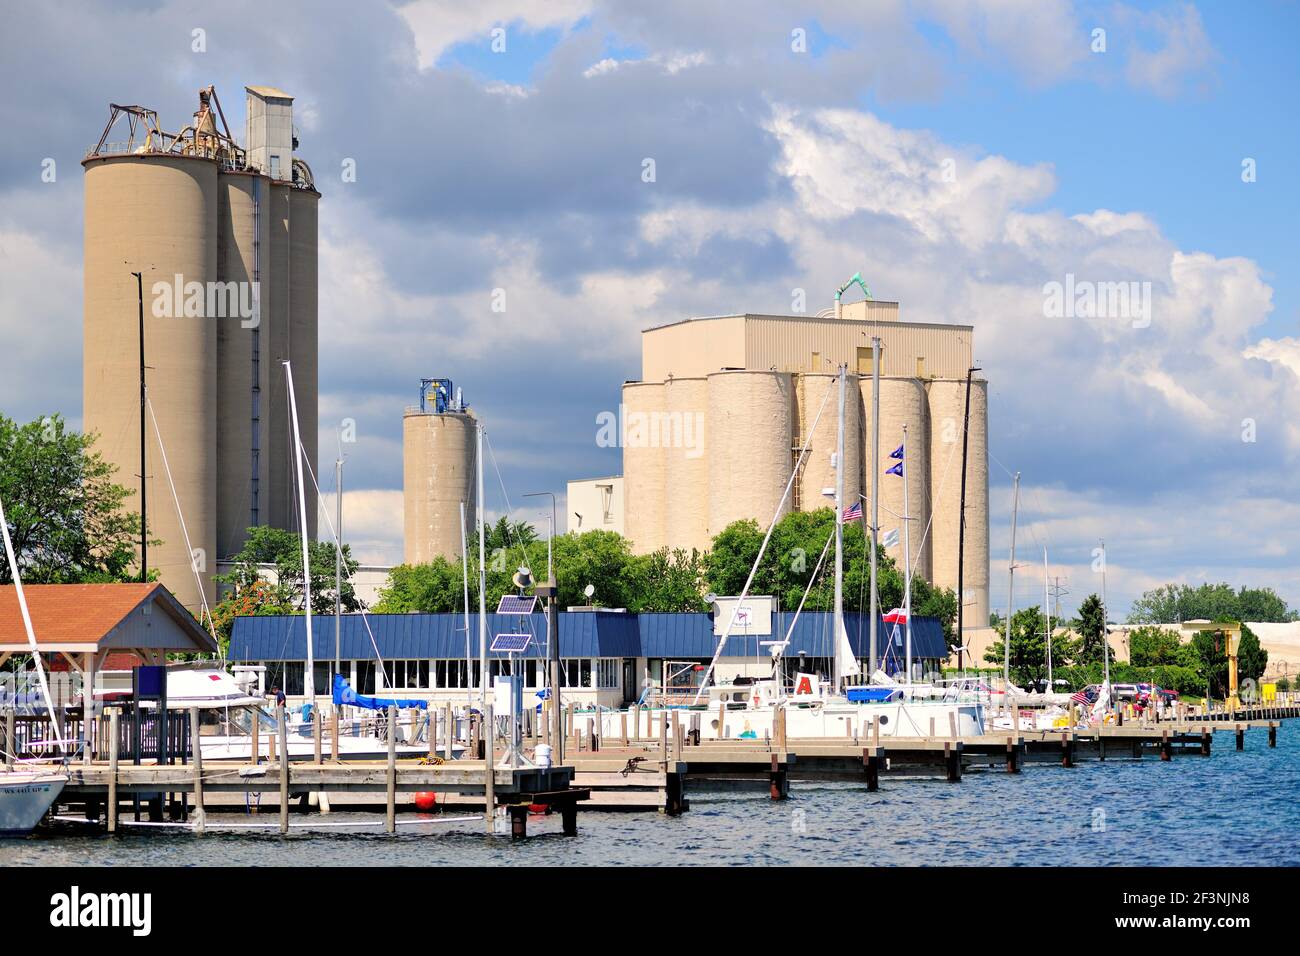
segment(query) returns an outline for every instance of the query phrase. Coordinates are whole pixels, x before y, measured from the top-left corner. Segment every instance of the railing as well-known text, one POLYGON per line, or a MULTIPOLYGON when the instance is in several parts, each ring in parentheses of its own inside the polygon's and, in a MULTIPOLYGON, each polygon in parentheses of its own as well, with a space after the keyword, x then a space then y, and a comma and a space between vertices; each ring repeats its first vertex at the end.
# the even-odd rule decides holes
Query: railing
MULTIPOLYGON (((0 738, 12 721, 13 740, 0 740, 0 750, 19 760, 66 756, 84 757, 84 747, 89 748, 92 758, 107 758, 109 754, 110 719, 105 713, 93 718, 87 726, 80 714, 70 714, 61 718, 64 746, 60 746, 49 717, 44 715, 6 715, 0 721, 0 738), (83 730, 88 731, 83 745, 83 730)), ((118 759, 125 761, 158 759, 161 736, 161 757, 168 762, 187 762, 190 751, 189 715, 177 712, 168 713, 164 732, 160 711, 140 711, 138 728, 133 710, 123 710, 118 729, 118 759)))

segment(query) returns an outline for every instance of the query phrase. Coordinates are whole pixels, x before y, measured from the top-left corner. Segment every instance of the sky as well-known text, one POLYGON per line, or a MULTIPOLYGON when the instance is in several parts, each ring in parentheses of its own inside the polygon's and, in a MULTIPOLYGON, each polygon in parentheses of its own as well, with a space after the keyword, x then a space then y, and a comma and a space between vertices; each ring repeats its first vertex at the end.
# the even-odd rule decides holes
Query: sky
POLYGON ((272 85, 293 93, 301 148, 320 190, 320 450, 328 466, 343 419, 356 421, 356 442, 344 447, 347 525, 360 558, 387 564, 401 559, 401 414, 424 377, 452 377, 485 422, 501 481, 488 474, 488 508, 545 525, 523 492, 564 489, 566 480, 621 472, 619 451, 597 445, 597 415, 617 408, 622 381, 638 377, 641 329, 695 315, 790 311, 798 289, 816 312, 845 277, 860 269, 877 298, 899 301, 904 319, 974 325, 976 356, 990 382, 992 606, 1006 607, 1012 473, 1021 473, 1015 605, 1042 600, 1043 556, 1068 590, 1063 610, 1102 587, 1097 547, 1105 539, 1107 596, 1116 618, 1146 589, 1167 582, 1269 585, 1300 606, 1300 422, 1300 303, 1296 102, 1300 9, 1294 3, 1071 3, 1064 0, 911 0, 780 2, 537 0, 283 3, 75 2, 11 6, 0 42, 0 118, 8 130, 0 170, 0 412, 24 421, 54 412, 80 423, 82 157, 99 136, 112 102, 152 105, 170 129, 190 118, 199 87, 215 84, 233 128, 243 134, 243 85, 272 85), (1070 277, 1085 283, 1132 282, 1150 290, 1145 314, 1052 312, 1045 289, 1070 277))

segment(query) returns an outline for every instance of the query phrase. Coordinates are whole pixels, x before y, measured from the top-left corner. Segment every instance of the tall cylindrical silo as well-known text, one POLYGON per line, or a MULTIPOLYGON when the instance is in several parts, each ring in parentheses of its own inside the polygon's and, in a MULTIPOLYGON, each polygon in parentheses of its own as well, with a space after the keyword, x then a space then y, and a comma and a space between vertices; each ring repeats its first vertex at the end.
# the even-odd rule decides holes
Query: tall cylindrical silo
POLYGON ((408 564, 427 563, 438 555, 453 561, 460 558, 463 551, 460 523, 460 504, 465 502, 466 528, 472 529, 475 519, 475 419, 471 414, 456 412, 433 413, 415 409, 407 409, 403 422, 404 561, 408 564))
POLYGON ((650 382, 628 382, 623 385, 621 436, 623 450, 625 525, 626 534, 636 554, 651 553, 668 544, 666 511, 669 499, 667 485, 667 451, 657 439, 665 408, 665 384, 650 382))
MULTIPOLYGON (((764 529, 772 520, 791 474, 794 402, 792 374, 784 372, 739 370, 714 372, 707 377, 708 384, 709 484, 709 534, 711 539, 736 520, 752 518, 764 529)), ((792 508, 788 497, 779 513, 783 515, 792 508)), ((676 506, 670 496, 670 507, 676 506)))
POLYGON ((268 458, 264 445, 266 436, 261 417, 274 364, 266 359, 266 327, 261 309, 261 287, 269 275, 270 179, 252 172, 222 172, 218 178, 218 279, 224 283, 236 283, 250 290, 245 300, 252 302, 252 290, 256 289, 258 314, 251 319, 238 315, 217 320, 217 463, 216 534, 218 558, 235 555, 244 543, 247 528, 267 522, 262 496, 266 493, 268 458))
POLYGON ((708 532, 708 461, 705 429, 708 405, 708 384, 705 378, 675 378, 664 383, 664 415, 660 429, 661 445, 665 445, 667 504, 665 518, 666 543, 671 548, 708 550, 711 542, 708 532))
POLYGON ((124 506, 140 511, 139 360, 137 285, 131 271, 143 272, 145 339, 148 390, 195 556, 188 551, 151 422, 146 431, 149 534, 163 543, 149 549, 149 565, 188 608, 199 611, 201 587, 210 602, 214 596, 210 576, 216 559, 216 412, 215 403, 217 323, 206 317, 206 287, 217 278, 218 173, 215 162, 177 155, 114 155, 89 156, 85 161, 83 422, 85 430, 99 433, 95 448, 118 469, 113 480, 132 491, 124 506), (200 283, 202 304, 186 295, 188 283, 200 283), (202 586, 195 581, 194 562, 199 562, 202 586))
MULTIPOLYGON (((319 476, 318 457, 318 300, 317 283, 318 205, 320 194, 311 189, 291 187, 287 189, 289 205, 289 254, 288 351, 292 364, 301 438, 306 458, 311 470, 319 476)), ((307 534, 313 539, 317 537, 317 495, 309 479, 306 484, 307 534)))
MULTIPOLYGON (((880 533, 882 538, 895 529, 898 533, 898 543, 885 549, 901 571, 904 561, 904 481, 906 481, 908 524, 913 575, 930 580, 930 542, 926 533, 929 514, 929 468, 930 446, 927 398, 923 382, 914 378, 888 377, 880 380, 879 486, 880 492, 880 533), (907 459, 904 464, 904 477, 885 473, 899 462, 889 456, 903 444, 905 423, 907 427, 907 459)), ((860 382, 863 404, 867 417, 866 442, 870 443, 872 382, 865 376, 860 382)), ((866 479, 869 489, 871 477, 867 474, 866 479)))
MULTIPOLYGON (((268 365, 268 391, 262 395, 261 419, 264 425, 263 455, 267 464, 267 485, 260 497, 267 524, 277 528, 296 529, 299 525, 293 467, 292 432, 290 423, 285 373, 282 362, 290 358, 290 261, 291 187, 273 182, 269 190, 269 234, 268 249, 270 272, 263 284, 262 357, 268 365)), ((299 374, 295 368, 295 392, 302 395, 298 386, 299 374)))
MULTIPOLYGON (((835 486, 835 472, 832 466, 832 457, 837 448, 838 414, 838 374, 805 373, 798 376, 796 391, 798 399, 798 432, 793 436, 792 447, 798 449, 809 441, 809 449, 798 481, 800 510, 813 511, 834 503, 821 492, 835 486)), ((860 494, 862 474, 861 402, 857 374, 849 374, 846 379, 844 438, 845 457, 844 468, 844 508, 851 507, 860 494)))

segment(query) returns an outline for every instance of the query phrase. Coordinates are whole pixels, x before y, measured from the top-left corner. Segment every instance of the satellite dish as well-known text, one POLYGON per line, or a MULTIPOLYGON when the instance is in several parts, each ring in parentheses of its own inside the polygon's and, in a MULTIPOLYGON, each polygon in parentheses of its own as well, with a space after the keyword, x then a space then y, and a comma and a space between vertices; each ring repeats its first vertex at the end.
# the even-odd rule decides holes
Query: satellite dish
POLYGON ((584 594, 587 598, 591 598, 594 594, 595 590, 594 585, 588 584, 584 589, 584 594))

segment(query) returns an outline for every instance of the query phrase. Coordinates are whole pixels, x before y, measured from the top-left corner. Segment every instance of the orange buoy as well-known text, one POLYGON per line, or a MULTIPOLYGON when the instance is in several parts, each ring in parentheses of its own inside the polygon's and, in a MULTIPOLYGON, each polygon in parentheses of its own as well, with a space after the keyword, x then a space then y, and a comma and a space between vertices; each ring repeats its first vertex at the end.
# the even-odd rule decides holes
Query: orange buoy
POLYGON ((432 792, 416 792, 414 802, 417 809, 421 811, 427 812, 436 808, 437 804, 436 793, 432 792))

